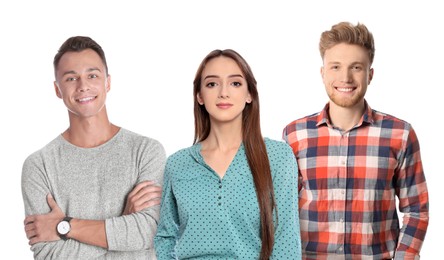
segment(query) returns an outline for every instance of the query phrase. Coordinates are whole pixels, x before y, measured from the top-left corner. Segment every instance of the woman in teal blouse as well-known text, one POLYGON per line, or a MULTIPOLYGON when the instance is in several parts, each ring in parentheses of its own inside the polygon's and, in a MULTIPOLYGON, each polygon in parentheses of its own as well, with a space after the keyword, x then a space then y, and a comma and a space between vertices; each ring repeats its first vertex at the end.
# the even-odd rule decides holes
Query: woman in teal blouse
POLYGON ((193 146, 180 150, 169 156, 165 171, 160 220, 155 240, 155 246, 158 259, 301 259, 301 252, 298 207, 297 180, 298 172, 295 158, 290 147, 286 143, 262 137, 260 126, 259 101, 255 78, 248 64, 236 51, 228 50, 213 50, 205 57, 197 71, 194 83, 194 100, 195 134, 193 146))

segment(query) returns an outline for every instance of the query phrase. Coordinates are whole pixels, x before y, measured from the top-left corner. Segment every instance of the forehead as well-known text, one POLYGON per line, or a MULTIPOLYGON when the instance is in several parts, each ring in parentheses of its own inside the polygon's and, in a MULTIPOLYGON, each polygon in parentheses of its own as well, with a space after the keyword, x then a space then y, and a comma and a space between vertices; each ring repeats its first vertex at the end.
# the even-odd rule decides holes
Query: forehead
POLYGON ((79 52, 70 51, 63 54, 60 60, 58 65, 57 72, 74 71, 78 72, 84 70, 85 68, 89 68, 96 67, 101 69, 105 67, 100 57, 96 52, 91 49, 86 49, 79 52))
POLYGON ((355 63, 357 62, 366 64, 370 62, 369 53, 365 48, 355 44, 339 43, 330 48, 325 51, 324 58, 324 63, 355 63))
POLYGON ((207 75, 214 75, 225 76, 229 75, 238 74, 243 75, 243 74, 240 68, 236 62, 232 59, 227 57, 221 56, 214 58, 207 62, 203 71, 202 76, 204 77, 207 75))

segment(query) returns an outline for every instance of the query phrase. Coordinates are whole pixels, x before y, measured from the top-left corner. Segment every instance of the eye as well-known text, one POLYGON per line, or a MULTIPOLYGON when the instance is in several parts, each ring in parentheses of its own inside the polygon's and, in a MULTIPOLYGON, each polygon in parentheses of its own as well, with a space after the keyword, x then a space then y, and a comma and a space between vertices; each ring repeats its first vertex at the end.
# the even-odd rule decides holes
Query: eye
POLYGON ((231 84, 236 87, 238 87, 242 86, 242 83, 240 82, 235 81, 237 82, 232 82, 231 84))
POLYGON ((66 78, 67 83, 68 82, 72 81, 76 81, 78 79, 75 77, 70 77, 66 78))
POLYGON ((87 77, 91 79, 93 78, 97 78, 99 77, 95 74, 92 74, 87 77))
POLYGON ((362 68, 361 66, 357 66, 357 65, 353 67, 353 70, 359 71, 363 69, 362 68))
POLYGON ((339 66, 338 65, 334 65, 330 68, 333 70, 338 70, 339 68, 339 66))
POLYGON ((218 84, 215 82, 209 82, 204 86, 211 88, 216 86, 218 84))

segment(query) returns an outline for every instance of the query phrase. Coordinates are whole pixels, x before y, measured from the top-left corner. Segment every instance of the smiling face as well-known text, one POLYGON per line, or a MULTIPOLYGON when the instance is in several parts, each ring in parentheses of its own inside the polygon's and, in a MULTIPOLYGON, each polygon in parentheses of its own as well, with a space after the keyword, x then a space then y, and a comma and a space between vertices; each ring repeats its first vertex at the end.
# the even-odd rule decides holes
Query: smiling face
POLYGON ((69 112, 70 116, 85 118, 96 116, 107 112, 103 108, 105 107, 106 95, 110 88, 110 78, 107 74, 106 69, 101 59, 97 53, 91 49, 86 49, 79 52, 66 52, 59 61, 56 73, 56 80, 54 84, 57 96, 63 100, 69 112))
POLYGON ((202 73, 201 80, 201 87, 200 91, 197 95, 197 100, 200 105, 204 105, 210 116, 211 123, 220 122, 229 122, 240 120, 237 122, 242 122, 242 111, 244 110, 246 103, 251 103, 251 97, 248 89, 248 85, 244 75, 238 65, 233 59, 222 56, 211 59, 206 65, 202 73))
POLYGON ((334 105, 346 108, 352 108, 361 109, 364 105, 364 98, 367 88, 370 83, 373 76, 373 72, 367 50, 357 45, 353 45, 344 43, 340 43, 326 50, 324 56, 324 65, 321 69, 321 73, 326 91, 330 99, 330 106, 334 105))

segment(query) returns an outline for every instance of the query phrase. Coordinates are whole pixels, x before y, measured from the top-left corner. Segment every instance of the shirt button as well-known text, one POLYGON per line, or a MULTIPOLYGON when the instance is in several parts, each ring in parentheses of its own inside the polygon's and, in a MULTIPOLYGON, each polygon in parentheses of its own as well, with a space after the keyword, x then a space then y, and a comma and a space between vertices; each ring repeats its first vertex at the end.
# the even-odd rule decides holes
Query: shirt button
POLYGON ((218 199, 221 199, 221 196, 219 196, 218 199))
POLYGON ((218 206, 221 206, 221 203, 219 201, 218 206))
POLYGON ((222 188, 222 185, 219 185, 219 188, 222 188))
POLYGON ((344 221, 344 219, 342 218, 340 218, 340 222, 343 223, 344 221))
POLYGON ((340 251, 344 250, 343 249, 342 245, 341 248, 340 246, 338 250, 340 251))

